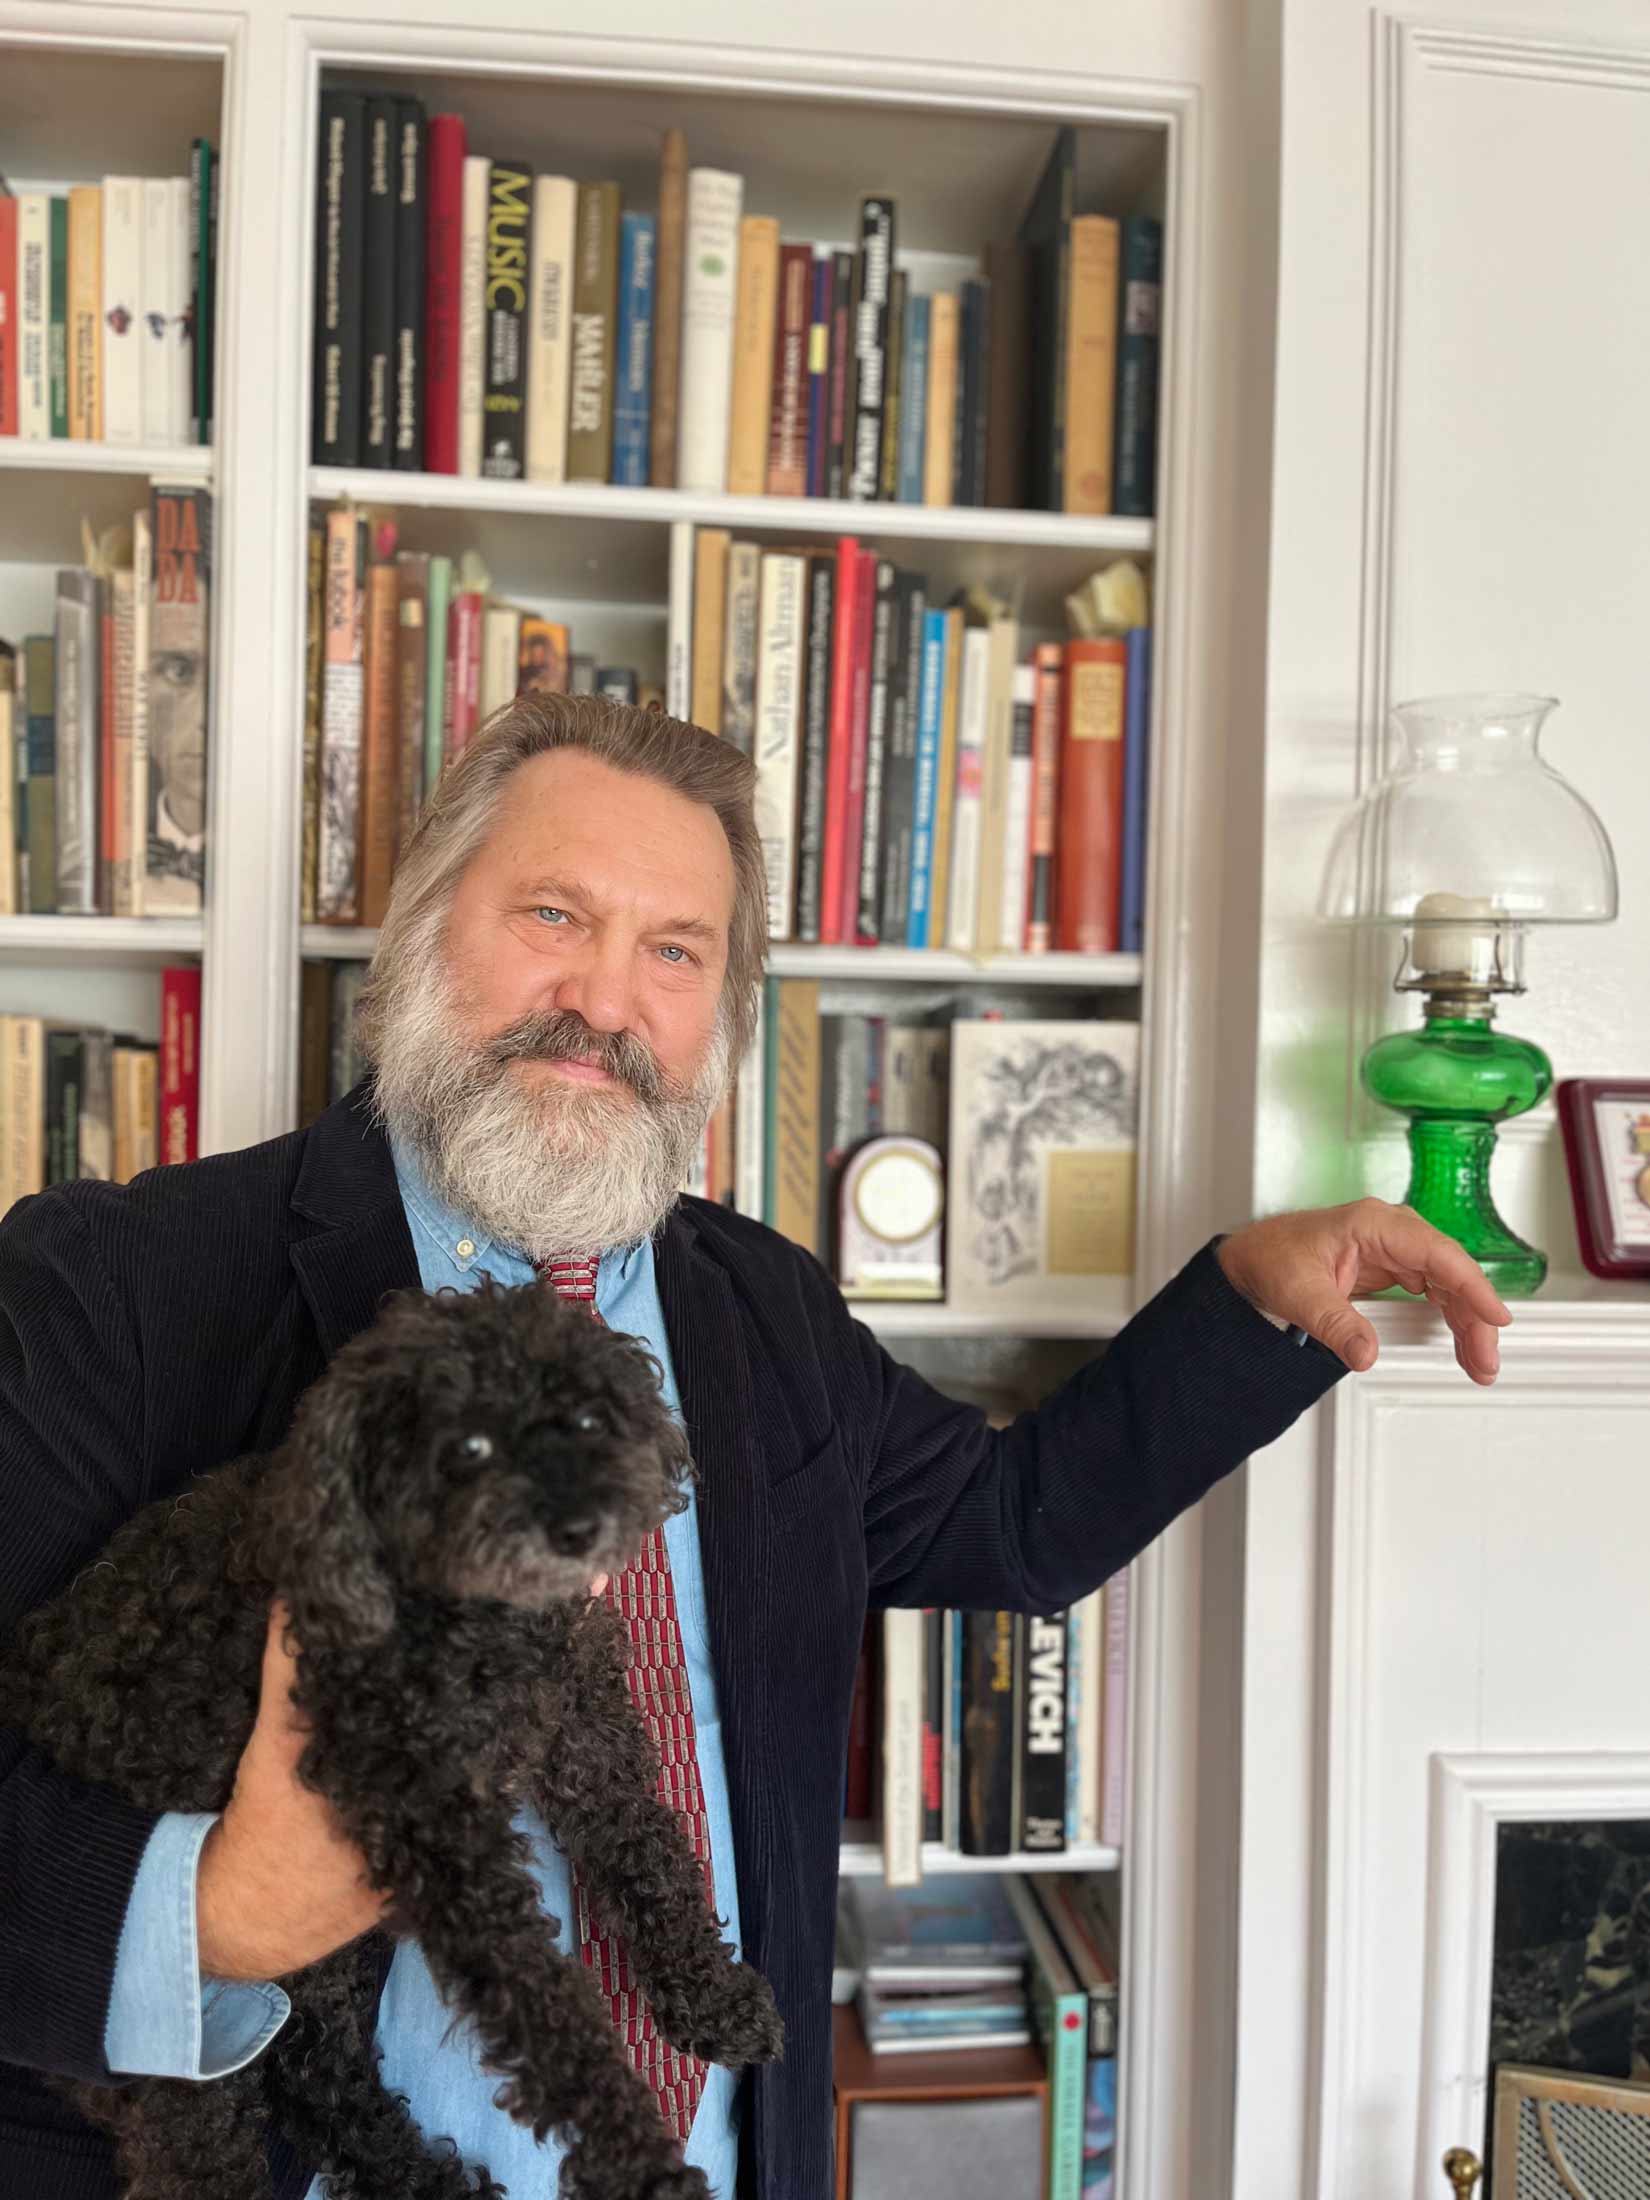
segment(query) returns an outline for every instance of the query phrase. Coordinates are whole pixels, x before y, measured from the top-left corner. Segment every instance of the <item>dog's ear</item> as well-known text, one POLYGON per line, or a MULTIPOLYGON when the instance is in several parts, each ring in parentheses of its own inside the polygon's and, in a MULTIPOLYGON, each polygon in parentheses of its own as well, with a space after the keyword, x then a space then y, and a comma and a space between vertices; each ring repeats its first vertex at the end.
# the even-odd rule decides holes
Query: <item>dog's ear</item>
POLYGON ((395 1598, 382 1544, 363 1504, 362 1487, 374 1385, 351 1378, 358 1370, 335 1365, 301 1400, 281 1464, 268 1485, 265 1549, 267 1571, 288 1605, 297 1639, 308 1649, 360 1646, 384 1639, 394 1626, 395 1598))

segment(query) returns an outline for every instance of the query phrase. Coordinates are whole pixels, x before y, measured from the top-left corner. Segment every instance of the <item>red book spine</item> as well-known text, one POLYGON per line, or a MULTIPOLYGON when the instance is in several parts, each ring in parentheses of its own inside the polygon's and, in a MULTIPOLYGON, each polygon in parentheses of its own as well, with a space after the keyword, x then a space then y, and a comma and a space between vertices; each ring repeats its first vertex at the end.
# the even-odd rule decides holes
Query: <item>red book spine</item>
POLYGON ((1122 845, 1126 647, 1121 637, 1071 641, 1065 649, 1065 707, 1059 768, 1060 830, 1056 861, 1055 946, 1062 950, 1102 954, 1117 951, 1122 845))
POLYGON ((844 827, 845 847, 849 854, 841 887, 840 938, 844 944, 873 944, 860 942, 858 929, 860 866, 865 828, 871 670, 875 608, 877 554, 868 550, 859 551, 854 578, 853 653, 851 667, 851 728, 844 827))
POLYGON ((14 196, 0 196, 0 436, 15 436, 19 429, 20 377, 19 346, 19 302, 17 294, 17 267, 18 203, 14 196))
POLYGON ((115 763, 115 708, 114 621, 111 586, 106 582, 99 591, 103 604, 100 635, 99 732, 99 799, 97 899, 99 914, 112 914, 114 869, 116 853, 118 776, 115 763))
POLYGON ((467 146, 466 127, 462 117, 442 114, 431 118, 428 131, 428 209, 426 243, 426 295, 425 466, 428 471, 455 474, 459 471, 459 411, 463 169, 467 146))
POLYGON ((162 1010, 159 1071, 160 1161, 162 1165, 192 1161, 198 1154, 200 1051, 201 977, 200 966, 167 966, 162 973, 162 1010))
POLYGON ((1032 736, 1032 801, 1025 938, 1027 952, 1047 952, 1053 944, 1054 892, 1059 791, 1058 771, 1062 713, 1063 651, 1058 644, 1039 644, 1034 653, 1035 689, 1032 736))
POLYGON ((807 491, 808 397, 808 352, 813 276, 813 252, 809 245, 788 245, 781 247, 776 324, 767 490, 770 495, 803 496, 807 491))
POLYGON ((853 939, 857 921, 857 904, 848 931, 842 930, 846 877, 852 876, 857 894, 860 844, 848 840, 849 779, 853 733, 853 680, 855 611, 857 602, 858 542, 845 536, 838 543, 830 725, 828 738, 825 827, 821 874, 819 939, 822 944, 840 944, 853 939), (850 845, 854 851, 851 868, 847 857, 850 845))
POLYGON ((449 633, 444 710, 443 763, 448 762, 464 750, 479 724, 480 679, 483 636, 483 597, 476 591, 462 591, 454 597, 449 614, 449 633))

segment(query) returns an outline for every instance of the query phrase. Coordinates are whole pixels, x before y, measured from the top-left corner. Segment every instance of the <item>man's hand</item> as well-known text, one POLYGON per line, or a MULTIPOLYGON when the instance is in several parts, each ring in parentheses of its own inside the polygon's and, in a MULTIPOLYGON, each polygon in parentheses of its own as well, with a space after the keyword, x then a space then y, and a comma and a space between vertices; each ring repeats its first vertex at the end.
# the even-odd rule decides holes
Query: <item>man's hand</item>
POLYGON ((1513 1318, 1476 1262, 1456 1243, 1407 1207, 1367 1198, 1340 1207, 1282 1215, 1253 1223, 1223 1240, 1216 1254, 1229 1280, 1254 1306, 1286 1323, 1305 1329, 1357 1372, 1373 1367, 1379 1349, 1375 1329, 1351 1304, 1351 1299, 1397 1286, 1426 1298, 1444 1317, 1453 1332, 1457 1362, 1473 1381, 1488 1386, 1499 1370, 1498 1330, 1513 1318))
POLYGON ((284 1638, 289 1616, 279 1602, 272 1608, 264 1655, 258 1716, 240 1760, 232 1798, 204 1844, 197 1879, 198 1950, 201 1972, 229 1980, 275 1979, 320 1959, 377 1925, 388 1902, 367 1885, 362 1858, 340 1829, 328 1803, 298 1780, 297 1769, 307 1736, 290 1697, 297 1663, 284 1638))

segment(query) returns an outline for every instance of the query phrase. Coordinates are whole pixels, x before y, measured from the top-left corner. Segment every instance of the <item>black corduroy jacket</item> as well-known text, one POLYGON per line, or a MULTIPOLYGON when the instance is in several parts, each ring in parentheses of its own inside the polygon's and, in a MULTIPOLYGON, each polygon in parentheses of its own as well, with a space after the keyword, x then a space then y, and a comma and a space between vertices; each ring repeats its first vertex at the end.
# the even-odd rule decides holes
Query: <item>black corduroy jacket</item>
MULTIPOLYGON (((827 2200, 833 2189, 829 2001, 840 1802, 852 1683, 867 1605, 1058 1610, 1110 1576, 1245 1456, 1276 1438, 1341 1372, 1331 1354, 1288 1342, 1235 1292, 1207 1248, 1041 1409, 1000 1432, 890 1359, 814 1261, 764 1226, 686 1199, 660 1233, 660 1295, 695 1462, 707 1598, 721 1697, 746 1955, 772 1980, 787 2030, 785 2059, 748 2082, 741 2184, 763 2200, 827 2200)), ((0 1558, 0 1636, 65 1585, 130 1513, 232 1457, 280 1444, 299 1396, 391 1291, 420 1281, 388 1147, 361 1088, 301 1132, 243 1152, 152 1173, 128 1187, 76 1182, 20 1203, 0 1228, 0 1453, 5 1476, 0 1558)), ((42 2072, 104 2078, 103 2033, 124 1907, 153 1820, 111 1793, 66 1779, 17 1736, 0 1734, 0 2193, 38 2200, 114 2200, 110 2149, 39 2081, 42 2072)), ((280 2200, 297 2200, 311 2172, 280 2146, 271 2151, 280 2200)))

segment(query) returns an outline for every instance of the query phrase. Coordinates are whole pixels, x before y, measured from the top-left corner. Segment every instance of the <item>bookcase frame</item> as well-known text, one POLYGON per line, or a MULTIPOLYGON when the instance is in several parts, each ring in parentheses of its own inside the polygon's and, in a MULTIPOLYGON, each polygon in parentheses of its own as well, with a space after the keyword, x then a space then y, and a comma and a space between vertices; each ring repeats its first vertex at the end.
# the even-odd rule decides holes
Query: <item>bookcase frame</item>
MULTIPOLYGON (((1155 607, 1151 825, 1145 957, 1083 958, 1082 984, 1140 988, 1143 1045, 1136 1294, 1147 1296, 1185 1259, 1214 1206, 1211 1170, 1215 1037, 1206 1004, 1219 978, 1220 885, 1199 811, 1200 744, 1216 736, 1192 715, 1192 482, 1205 478, 1194 359, 1200 286, 1200 108, 1196 86, 1088 73, 840 57, 767 48, 405 20, 397 0, 339 15, 299 14, 284 0, 248 0, 240 12, 133 0, 0 0, 0 42, 152 55, 211 52, 223 62, 217 447, 205 466, 217 495, 210 893, 199 937, 205 961, 202 1149, 225 1150, 288 1130, 296 1112, 299 956, 299 927, 305 522, 309 499, 349 488, 376 501, 474 511, 505 497, 511 510, 602 516, 622 497, 633 524, 666 528, 671 520, 921 539, 1152 553, 1155 607), (632 491, 312 472, 309 466, 310 277, 316 100, 325 68, 515 72, 697 94, 819 101, 1158 129, 1163 143, 1165 241, 1157 521, 1079 520, 1052 513, 816 505, 632 491)), ((1186 2058, 1197 2016, 1189 1942, 1196 1906, 1197 1542, 1175 1529, 1135 1567, 1124 1921, 1119 2163, 1125 2200, 1183 2200, 1170 2166, 1183 2158, 1186 2058)), ((0 924, 0 985, 6 958, 159 959, 159 928, 22 918, 0 924)), ((10 468, 141 473, 152 454, 0 448, 0 497, 10 468)), ((975 965, 937 953, 924 974, 1048 978, 1012 956, 975 965)), ((780 967, 832 976, 831 950, 784 948, 780 967)), ((855 956, 855 975, 901 977, 895 949, 855 956)))

